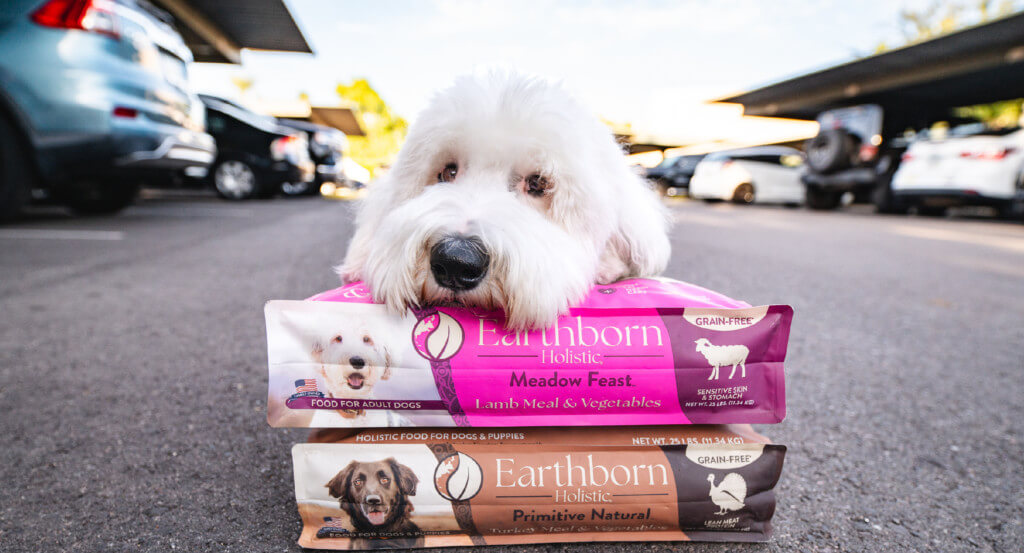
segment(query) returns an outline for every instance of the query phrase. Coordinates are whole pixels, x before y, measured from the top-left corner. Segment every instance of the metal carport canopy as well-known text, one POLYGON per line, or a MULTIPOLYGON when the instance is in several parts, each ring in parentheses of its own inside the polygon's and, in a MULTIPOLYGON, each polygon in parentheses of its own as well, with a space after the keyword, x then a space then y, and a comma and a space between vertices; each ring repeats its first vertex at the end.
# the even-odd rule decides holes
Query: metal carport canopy
POLYGON ((748 92, 716 100, 723 103, 738 103, 744 105, 744 115, 754 115, 814 119, 821 111, 846 105, 876 103, 886 109, 888 115, 899 114, 903 124, 939 118, 953 107, 1024 97, 1024 14, 1016 14, 932 39, 790 79, 748 92))
POLYGON ((282 0, 151 0, 157 5, 171 14, 175 19, 177 29, 181 33, 197 62, 216 62, 239 63, 241 48, 307 53, 313 53, 301 31, 282 0))

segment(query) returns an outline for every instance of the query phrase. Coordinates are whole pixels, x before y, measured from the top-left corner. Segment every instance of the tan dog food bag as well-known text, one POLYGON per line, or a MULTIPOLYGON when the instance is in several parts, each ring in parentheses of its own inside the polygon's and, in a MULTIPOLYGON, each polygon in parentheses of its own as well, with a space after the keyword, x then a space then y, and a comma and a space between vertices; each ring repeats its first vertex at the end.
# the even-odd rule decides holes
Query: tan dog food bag
POLYGON ((378 549, 562 542, 633 541, 763 541, 769 538, 775 506, 774 489, 781 471, 786 447, 773 444, 746 425, 724 426, 675 426, 465 429, 455 428, 407 428, 364 430, 323 430, 313 433, 310 443, 293 446, 296 496, 303 527, 298 544, 309 549, 378 549))

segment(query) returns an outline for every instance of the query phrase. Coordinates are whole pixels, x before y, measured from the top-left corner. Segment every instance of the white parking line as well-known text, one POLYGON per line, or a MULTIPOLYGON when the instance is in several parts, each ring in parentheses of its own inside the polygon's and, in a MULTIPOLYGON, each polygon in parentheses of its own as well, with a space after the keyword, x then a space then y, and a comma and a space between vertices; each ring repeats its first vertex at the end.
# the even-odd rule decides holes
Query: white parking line
POLYGON ((40 229, 14 228, 4 229, 0 228, 0 239, 42 239, 65 240, 87 240, 110 241, 118 241, 124 239, 124 233, 120 231, 69 230, 53 229, 40 229))
POLYGON ((674 214, 674 220, 679 223, 690 223, 727 228, 741 229, 748 226, 756 226, 775 229, 786 230, 799 229, 798 225, 772 217, 765 217, 758 214, 748 214, 723 216, 700 214, 687 211, 679 211, 674 214))
POLYGON ((130 216, 181 218, 192 218, 208 216, 232 218, 252 218, 255 214, 254 210, 245 208, 189 206, 185 207, 164 207, 134 206, 125 211, 125 215, 130 216))
POLYGON ((922 227, 917 227, 897 225, 891 228, 892 233, 918 238, 941 241, 948 241, 992 247, 1020 253, 1024 253, 1024 239, 1020 239, 986 234, 969 234, 961 231, 922 227))
POLYGON ((677 212, 674 216, 674 221, 681 223, 690 223, 727 228, 734 228, 738 225, 723 218, 686 212, 677 212))

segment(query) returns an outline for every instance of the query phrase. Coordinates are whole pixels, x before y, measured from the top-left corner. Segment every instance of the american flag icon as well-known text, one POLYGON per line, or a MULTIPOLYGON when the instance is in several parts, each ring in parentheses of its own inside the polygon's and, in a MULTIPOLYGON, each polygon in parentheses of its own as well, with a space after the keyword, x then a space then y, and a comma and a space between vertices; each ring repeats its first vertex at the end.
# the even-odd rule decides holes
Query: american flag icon
POLYGON ((297 393, 313 392, 317 391, 317 384, 316 379, 300 379, 295 381, 296 394, 297 393))

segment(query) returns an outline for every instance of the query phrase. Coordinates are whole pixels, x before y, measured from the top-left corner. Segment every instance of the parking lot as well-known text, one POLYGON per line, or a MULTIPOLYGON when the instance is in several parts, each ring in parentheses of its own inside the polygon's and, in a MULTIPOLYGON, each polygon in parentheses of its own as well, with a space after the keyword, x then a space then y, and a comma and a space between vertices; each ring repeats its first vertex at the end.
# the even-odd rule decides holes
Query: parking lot
MULTIPOLYGON (((265 422, 266 354, 262 309, 267 299, 304 297, 337 284, 330 267, 341 259, 351 232, 351 204, 314 198, 228 203, 204 196, 153 194, 115 217, 71 218, 59 211, 35 210, 23 221, 0 228, 0 451, 0 550, 292 551, 301 525, 294 504, 289 446, 305 437, 302 431, 271 430, 265 422)), ((780 487, 775 539, 750 551, 1015 551, 1024 538, 1023 459, 1024 374, 1019 346, 1024 338, 1024 226, 981 218, 885 217, 858 210, 824 214, 805 210, 672 201, 674 256, 667 274, 755 303, 790 303, 796 310, 787 374, 789 414, 784 424, 760 429, 790 448, 780 487)), ((579 545, 564 546, 569 551, 669 550, 730 551, 733 545, 579 545)), ((541 552, 544 545, 504 549, 541 552)))

